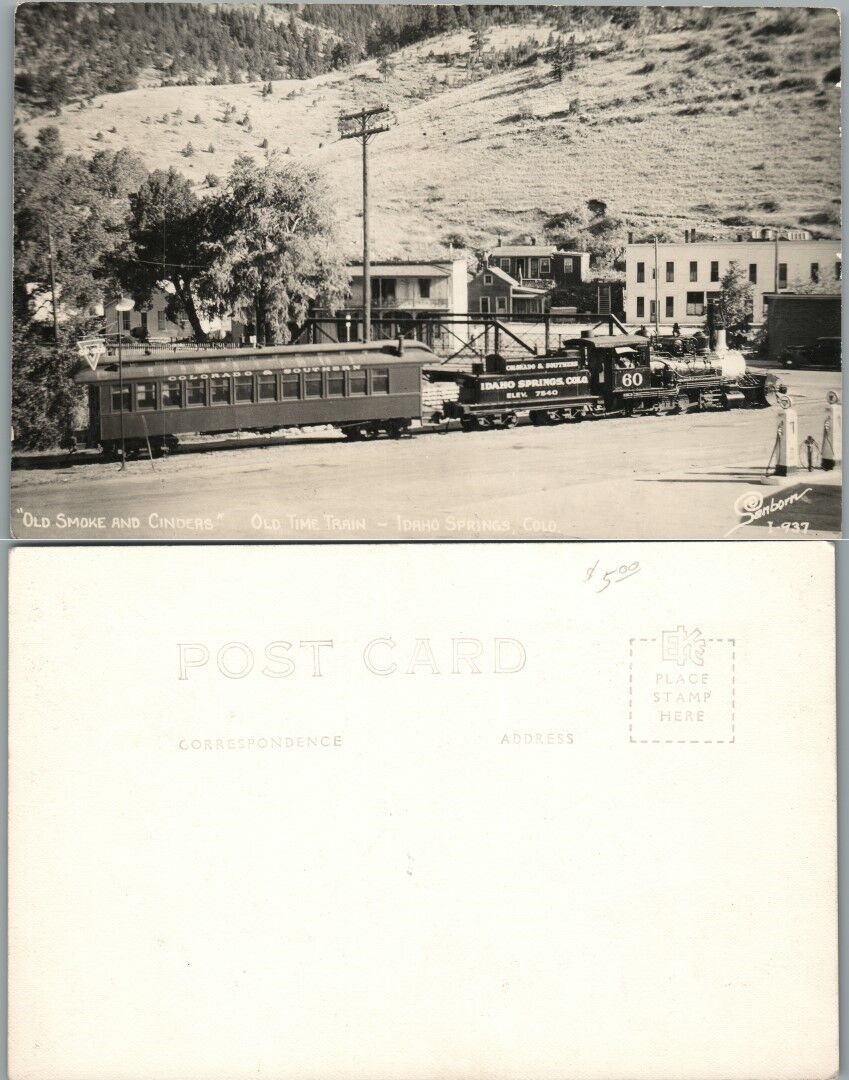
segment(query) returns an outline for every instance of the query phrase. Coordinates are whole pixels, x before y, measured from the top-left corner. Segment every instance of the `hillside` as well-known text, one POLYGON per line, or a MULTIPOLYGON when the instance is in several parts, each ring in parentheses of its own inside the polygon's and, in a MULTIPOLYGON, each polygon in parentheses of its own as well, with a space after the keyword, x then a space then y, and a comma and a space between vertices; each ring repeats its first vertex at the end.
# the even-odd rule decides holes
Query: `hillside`
POLYGON ((731 234, 744 223, 805 225, 825 234, 837 231, 840 211, 839 32, 836 13, 824 10, 713 9, 670 9, 666 28, 647 33, 600 25, 577 35, 577 65, 561 82, 553 80, 548 56, 554 25, 543 15, 530 24, 489 28, 485 47, 488 53, 535 39, 527 65, 503 70, 466 69, 471 36, 467 31, 435 37, 391 54, 388 64, 372 60, 306 80, 275 80, 272 95, 263 96, 261 84, 143 88, 99 97, 88 108, 65 107, 59 116, 30 118, 20 126, 29 139, 40 126, 56 125, 66 150, 83 154, 127 146, 141 154, 149 168, 177 167, 203 190, 207 173, 223 178, 238 153, 261 157, 267 147, 320 165, 336 190, 345 245, 355 255, 360 236, 361 162, 358 142, 339 140, 335 124, 339 113, 381 100, 391 107, 397 123, 371 143, 374 257, 442 255, 452 234, 471 248, 526 234, 588 239, 601 226, 586 215, 587 199, 605 201, 612 234, 631 228, 643 236, 659 229, 679 237, 689 225, 709 235, 731 234))

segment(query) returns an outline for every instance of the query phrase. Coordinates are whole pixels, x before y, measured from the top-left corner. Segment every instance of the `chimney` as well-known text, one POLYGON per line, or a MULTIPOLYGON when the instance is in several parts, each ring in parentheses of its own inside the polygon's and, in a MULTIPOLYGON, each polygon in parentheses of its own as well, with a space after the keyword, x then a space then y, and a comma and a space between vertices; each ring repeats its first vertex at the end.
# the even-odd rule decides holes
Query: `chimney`
POLYGON ((633 231, 629 231, 628 234, 628 244, 631 245, 634 243, 634 235, 633 231))
POLYGON ((502 246, 502 237, 499 235, 497 239, 497 246, 500 247, 502 246))
POLYGON ((530 237, 530 242, 531 246, 536 246, 536 239, 535 235, 530 237))

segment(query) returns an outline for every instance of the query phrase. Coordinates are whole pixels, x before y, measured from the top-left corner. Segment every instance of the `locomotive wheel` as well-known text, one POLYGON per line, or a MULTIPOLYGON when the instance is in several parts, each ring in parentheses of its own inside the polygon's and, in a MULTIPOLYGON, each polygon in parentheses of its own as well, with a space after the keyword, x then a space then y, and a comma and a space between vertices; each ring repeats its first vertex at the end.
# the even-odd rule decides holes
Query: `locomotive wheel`
POLYGON ((689 412, 692 407, 692 404, 689 398, 686 394, 681 394, 676 398, 677 411, 683 414, 689 412))
POLYGON ((390 438, 399 439, 405 435, 408 431, 409 426, 409 422, 402 419, 391 421, 387 428, 390 438))
POLYGON ((462 431, 469 432, 476 430, 478 425, 475 417, 463 416, 460 422, 462 431))
POLYGON ((476 418, 478 430, 485 430, 489 429, 493 426, 492 417, 481 415, 476 418))
POLYGON ((375 439, 378 435, 379 432, 377 427, 372 424, 364 425, 361 429, 363 439, 370 440, 375 439))

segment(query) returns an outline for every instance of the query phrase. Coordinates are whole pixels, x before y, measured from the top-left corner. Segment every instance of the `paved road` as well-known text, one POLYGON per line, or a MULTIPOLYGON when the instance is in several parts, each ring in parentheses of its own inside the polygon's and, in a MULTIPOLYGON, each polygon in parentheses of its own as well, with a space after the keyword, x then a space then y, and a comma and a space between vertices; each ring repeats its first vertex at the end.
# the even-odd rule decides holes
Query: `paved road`
MULTIPOLYGON (((508 431, 416 435, 413 439, 355 444, 334 438, 263 441, 260 445, 180 453, 162 462, 131 461, 125 471, 83 456, 70 465, 48 458, 22 458, 12 476, 12 530, 17 537, 281 540, 429 538, 721 538, 741 522, 733 506, 747 493, 760 494, 772 511, 731 533, 734 537, 755 539, 837 535, 840 527, 839 474, 818 472, 797 476, 777 487, 759 482, 775 442, 777 409, 594 421, 543 428, 524 426, 508 431), (781 506, 788 494, 806 494, 781 506)), ((809 434, 821 440, 826 391, 840 388, 840 373, 804 371, 785 374, 799 417, 800 442, 809 434)))

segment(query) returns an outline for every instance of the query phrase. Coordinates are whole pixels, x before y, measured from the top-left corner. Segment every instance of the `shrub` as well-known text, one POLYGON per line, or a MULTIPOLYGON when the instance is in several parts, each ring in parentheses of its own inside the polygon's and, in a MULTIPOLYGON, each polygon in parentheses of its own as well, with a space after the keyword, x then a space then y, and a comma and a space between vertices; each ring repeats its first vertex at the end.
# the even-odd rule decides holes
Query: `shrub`
POLYGON ((94 136, 95 141, 102 141, 104 138, 102 131, 98 131, 94 136))
POLYGON ((182 151, 183 156, 187 158, 193 156, 195 152, 192 143, 188 142, 182 151))
POLYGON ((197 125, 202 125, 203 121, 200 114, 196 114, 191 122, 197 125))
POLYGON ((215 147, 211 142, 207 148, 207 152, 210 154, 214 154, 215 152, 215 147))
POLYGON ((774 19, 752 30, 752 35, 756 37, 787 36, 796 32, 800 29, 800 23, 797 15, 789 11, 782 11, 774 19))
POLYGON ((267 149, 269 145, 269 143, 267 137, 262 140, 262 141, 259 145, 261 149, 267 149))
POLYGON ((691 51, 689 59, 695 61, 705 58, 714 52, 714 46, 708 42, 699 42, 694 45, 691 51))
POLYGON ((456 232, 452 232, 445 235, 444 242, 446 246, 448 246, 462 249, 467 246, 466 238, 461 234, 456 232))
POLYGON ((36 450, 73 446, 75 429, 84 400, 82 389, 73 382, 73 375, 81 362, 71 343, 49 344, 41 342, 19 328, 13 330, 11 422, 15 433, 15 445, 21 449, 36 450))
POLYGON ((655 69, 656 63, 648 61, 643 66, 636 70, 635 70, 633 74, 638 75, 646 75, 652 73, 655 69))
POLYGON ((204 181, 207 187, 212 188, 218 187, 220 183, 219 177, 215 174, 211 173, 207 173, 204 181))

